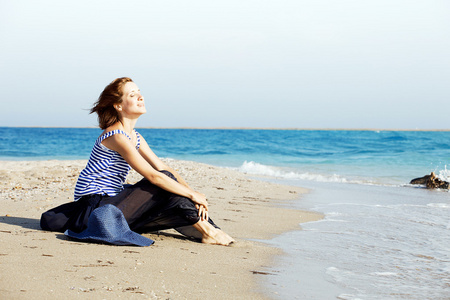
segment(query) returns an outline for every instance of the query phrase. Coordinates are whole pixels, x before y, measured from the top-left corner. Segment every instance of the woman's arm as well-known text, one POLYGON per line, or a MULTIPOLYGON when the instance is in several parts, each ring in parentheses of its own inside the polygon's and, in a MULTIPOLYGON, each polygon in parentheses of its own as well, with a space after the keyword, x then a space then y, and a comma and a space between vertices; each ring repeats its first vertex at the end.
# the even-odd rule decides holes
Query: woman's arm
MULTIPOLYGON (((166 170, 173 174, 179 183, 190 189, 191 189, 187 183, 176 171, 159 159, 159 157, 153 152, 144 138, 141 136, 141 141, 140 145, 139 152, 146 161, 155 169, 159 171, 166 170)), ((202 205, 195 205, 199 211, 199 216, 204 220, 208 220, 208 213, 207 208, 202 205)))
POLYGON ((145 139, 144 139, 141 134, 140 138, 141 138, 140 148, 139 146, 139 152, 144 159, 156 170, 159 171, 166 170, 173 174, 175 176, 179 183, 189 188, 190 188, 188 184, 186 182, 176 171, 159 159, 159 158, 151 149, 145 139))
MULTIPOLYGON (((129 139, 124 134, 116 134, 104 140, 102 143, 106 147, 119 153, 132 168, 151 182, 157 186, 172 193, 189 198, 195 203, 204 206, 207 211, 207 205, 206 196, 187 187, 173 180, 167 176, 159 172, 160 168, 166 166, 158 159, 153 159, 148 162, 136 149, 129 139)), ((141 147, 144 143, 148 148, 147 142, 141 143, 141 147)))

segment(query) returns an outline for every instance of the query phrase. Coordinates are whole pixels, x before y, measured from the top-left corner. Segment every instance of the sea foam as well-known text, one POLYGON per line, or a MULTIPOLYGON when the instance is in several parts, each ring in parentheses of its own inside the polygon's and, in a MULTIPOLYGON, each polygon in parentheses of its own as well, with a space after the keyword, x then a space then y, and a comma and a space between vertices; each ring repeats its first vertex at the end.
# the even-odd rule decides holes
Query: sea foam
POLYGON ((237 170, 243 173, 255 175, 275 177, 285 179, 295 179, 315 181, 322 182, 336 182, 347 183, 352 182, 347 179, 341 176, 335 174, 329 175, 316 174, 308 172, 302 173, 291 171, 286 171, 281 168, 262 164, 251 161, 245 161, 237 170))

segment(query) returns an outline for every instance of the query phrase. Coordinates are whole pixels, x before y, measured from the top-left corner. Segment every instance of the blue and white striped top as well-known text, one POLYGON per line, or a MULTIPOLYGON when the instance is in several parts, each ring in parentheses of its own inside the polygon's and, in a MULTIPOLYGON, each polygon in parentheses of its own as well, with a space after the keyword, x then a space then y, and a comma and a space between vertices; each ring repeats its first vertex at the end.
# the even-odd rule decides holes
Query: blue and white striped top
MULTIPOLYGON (((104 139, 116 134, 123 134, 131 140, 129 136, 122 130, 114 130, 101 135, 96 141, 87 164, 80 174, 75 187, 74 197, 75 201, 79 200, 82 196, 93 194, 99 194, 103 195, 114 196, 123 190, 123 185, 131 167, 129 165, 118 152, 112 150, 101 144, 104 139)), ((139 149, 140 143, 140 136, 137 131, 135 131, 137 138, 136 149, 139 149)))

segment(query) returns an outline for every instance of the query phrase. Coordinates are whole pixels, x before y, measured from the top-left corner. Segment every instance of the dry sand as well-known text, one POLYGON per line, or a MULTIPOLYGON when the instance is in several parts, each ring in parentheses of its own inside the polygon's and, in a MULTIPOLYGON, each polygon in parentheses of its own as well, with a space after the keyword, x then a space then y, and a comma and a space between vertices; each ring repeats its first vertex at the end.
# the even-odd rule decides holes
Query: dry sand
MULTIPOLYGON (((232 170, 186 161, 166 160, 193 188, 207 194, 210 205, 210 216, 226 232, 236 239, 236 243, 229 247, 207 245, 189 240, 172 230, 144 235, 156 241, 151 247, 135 247, 85 243, 72 240, 60 233, 42 231, 39 226, 39 220, 42 213, 50 208, 73 200, 73 190, 77 177, 87 161, 0 161, 1 198, 0 219, 0 299, 6 299, 176 299, 260 299, 271 298, 270 293, 265 295, 259 284, 260 276, 277 276, 270 268, 273 256, 283 251, 254 240, 268 239, 285 231, 300 229, 299 223, 320 219, 320 215, 310 212, 288 209, 289 201, 300 197, 304 189, 273 184, 251 179, 246 175, 232 170)), ((131 172, 128 181, 135 182, 141 178, 139 174, 131 172)))

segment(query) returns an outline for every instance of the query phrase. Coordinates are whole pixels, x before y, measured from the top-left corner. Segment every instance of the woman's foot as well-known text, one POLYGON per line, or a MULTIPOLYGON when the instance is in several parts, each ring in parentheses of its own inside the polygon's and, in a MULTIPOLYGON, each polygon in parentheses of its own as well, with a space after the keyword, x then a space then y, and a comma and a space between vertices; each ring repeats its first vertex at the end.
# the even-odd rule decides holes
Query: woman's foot
POLYGON ((227 234, 221 230, 216 228, 206 221, 200 221, 193 225, 202 235, 202 243, 210 244, 221 245, 227 246, 234 242, 234 239, 232 238, 227 234))
POLYGON ((227 246, 234 242, 234 239, 233 239, 227 234, 221 230, 217 229, 216 228, 216 232, 210 235, 204 235, 203 234, 202 243, 210 244, 223 245, 227 246))

